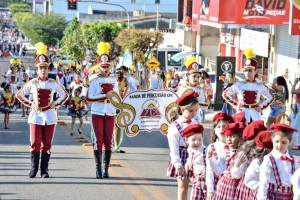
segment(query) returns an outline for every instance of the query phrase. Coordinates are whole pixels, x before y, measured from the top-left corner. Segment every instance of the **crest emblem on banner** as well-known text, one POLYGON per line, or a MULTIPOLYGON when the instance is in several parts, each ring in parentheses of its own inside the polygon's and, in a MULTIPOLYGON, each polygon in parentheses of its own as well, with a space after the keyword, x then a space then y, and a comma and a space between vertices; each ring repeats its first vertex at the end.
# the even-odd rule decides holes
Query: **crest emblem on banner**
POLYGON ((122 100, 117 93, 113 92, 112 95, 111 102, 117 109, 117 116, 116 123, 119 128, 124 128, 126 133, 129 137, 133 137, 137 135, 140 131, 159 131, 166 136, 168 128, 171 123, 172 119, 177 113, 177 106, 175 102, 178 98, 177 94, 172 91, 168 90, 149 90, 147 91, 140 90, 127 94, 122 100))

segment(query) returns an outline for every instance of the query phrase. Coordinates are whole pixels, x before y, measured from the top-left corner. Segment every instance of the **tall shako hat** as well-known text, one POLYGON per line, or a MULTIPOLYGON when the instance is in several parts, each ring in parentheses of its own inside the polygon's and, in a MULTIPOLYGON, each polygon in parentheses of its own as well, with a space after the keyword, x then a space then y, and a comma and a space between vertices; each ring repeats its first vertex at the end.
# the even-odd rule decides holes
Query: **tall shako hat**
POLYGON ((37 56, 35 60, 35 63, 37 67, 42 66, 47 66, 48 68, 49 63, 49 59, 47 55, 46 54, 47 50, 47 46, 44 43, 40 42, 36 44, 35 43, 36 48, 36 52, 37 56))
POLYGON ((21 60, 16 58, 12 58, 10 61, 11 68, 12 67, 19 67, 20 64, 21 66, 21 60))
POLYGON ((186 60, 185 65, 187 69, 188 74, 189 73, 201 73, 200 71, 200 67, 198 63, 196 61, 196 57, 190 57, 186 58, 186 60))
POLYGON ((111 65, 110 61, 111 63, 111 57, 109 55, 110 48, 110 44, 107 42, 100 42, 99 44, 98 42, 97 48, 97 52, 99 56, 97 60, 99 66, 109 66, 111 65))
POLYGON ((252 49, 245 49, 243 53, 245 56, 246 57, 243 62, 243 69, 248 68, 254 68, 256 70, 258 66, 258 64, 257 60, 254 59, 256 55, 254 54, 252 49))

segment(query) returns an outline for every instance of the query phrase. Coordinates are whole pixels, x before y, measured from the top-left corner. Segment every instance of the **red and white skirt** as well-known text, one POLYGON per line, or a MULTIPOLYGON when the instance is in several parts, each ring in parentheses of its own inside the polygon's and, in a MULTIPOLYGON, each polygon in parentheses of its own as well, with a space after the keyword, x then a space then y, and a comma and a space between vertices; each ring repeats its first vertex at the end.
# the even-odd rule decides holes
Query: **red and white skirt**
POLYGON ((223 175, 218 182, 217 187, 216 194, 214 199, 219 200, 233 200, 235 197, 237 187, 240 180, 241 179, 234 179, 230 177, 223 175))
POLYGON ((267 197, 268 200, 292 200, 293 198, 293 194, 292 187, 287 187, 281 186, 283 187, 277 187, 277 186, 273 184, 269 184, 268 192, 267 197))
POLYGON ((206 198, 207 191, 206 184, 204 177, 200 176, 201 175, 197 175, 192 178, 192 182, 193 186, 192 185, 192 190, 190 198, 190 200, 205 200, 206 198))
POLYGON ((241 179, 240 180, 236 189, 236 194, 234 200, 250 200, 251 198, 250 199, 252 191, 252 190, 245 185, 244 183, 244 179, 243 178, 241 179))
MULTIPOLYGON (((182 166, 184 167, 188 157, 187 147, 181 146, 179 148, 179 153, 181 160, 182 166)), ((167 169, 167 176, 176 178, 177 177, 176 172, 176 168, 170 161, 167 169)), ((191 178, 192 172, 190 171, 186 172, 184 172, 183 178, 191 178)))

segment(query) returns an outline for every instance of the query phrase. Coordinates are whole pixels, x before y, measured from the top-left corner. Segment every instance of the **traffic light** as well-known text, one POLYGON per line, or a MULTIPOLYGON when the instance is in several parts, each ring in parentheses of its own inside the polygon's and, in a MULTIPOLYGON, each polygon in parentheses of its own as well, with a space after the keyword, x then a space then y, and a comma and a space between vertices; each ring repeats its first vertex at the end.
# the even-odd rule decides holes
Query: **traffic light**
POLYGON ((160 4, 160 0, 155 0, 155 4, 160 4))
POLYGON ((68 9, 71 10, 77 10, 77 0, 68 0, 68 9))

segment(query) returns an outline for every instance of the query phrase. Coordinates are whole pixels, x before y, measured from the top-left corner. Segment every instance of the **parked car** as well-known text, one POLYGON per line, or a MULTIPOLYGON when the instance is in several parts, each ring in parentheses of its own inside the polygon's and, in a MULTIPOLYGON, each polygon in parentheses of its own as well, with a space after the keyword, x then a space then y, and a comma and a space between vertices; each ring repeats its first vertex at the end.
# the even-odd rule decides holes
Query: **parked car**
POLYGON ((23 42, 24 47, 25 45, 26 50, 33 51, 35 51, 36 47, 29 42, 23 42))
POLYGON ((52 61, 54 65, 55 65, 60 58, 62 61, 62 65, 69 65, 67 64, 73 61, 71 60, 69 60, 65 57, 67 56, 61 55, 55 55, 52 57, 52 61))

